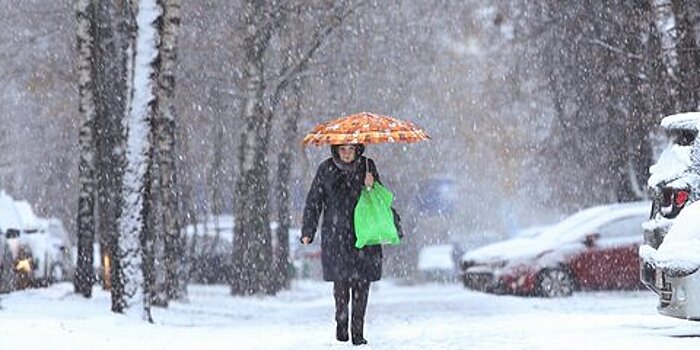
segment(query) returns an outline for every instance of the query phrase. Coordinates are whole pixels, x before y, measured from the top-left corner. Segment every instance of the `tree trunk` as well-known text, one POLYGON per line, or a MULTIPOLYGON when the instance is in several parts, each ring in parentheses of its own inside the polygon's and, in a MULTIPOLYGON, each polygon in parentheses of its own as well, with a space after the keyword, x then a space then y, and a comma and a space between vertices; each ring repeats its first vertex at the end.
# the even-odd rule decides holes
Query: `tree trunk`
POLYGON ((95 158, 94 124, 96 115, 95 96, 94 68, 92 64, 95 27, 96 27, 94 7, 89 0, 77 1, 76 10, 77 23, 78 71, 78 88, 80 99, 79 111, 82 117, 79 140, 80 148, 79 174, 80 190, 78 202, 77 232, 78 240, 78 248, 77 267, 74 282, 75 292, 87 297, 91 296, 94 272, 93 265, 93 250, 95 235, 95 158))
MULTIPOLYGON (((661 49, 662 58, 665 68, 665 74, 668 78, 669 83, 667 87, 672 100, 677 102, 679 65, 677 47, 677 39, 672 30, 676 28, 676 19, 673 11, 672 0, 652 0, 655 26, 659 36, 661 49)), ((679 107, 676 103, 672 108, 675 112, 679 107)))
MULTIPOLYGON (((277 184, 277 208, 278 212, 277 243, 274 262, 275 284, 275 290, 288 289, 290 286, 291 276, 289 267, 291 263, 289 249, 289 231, 291 224, 290 201, 291 201, 290 186, 291 171, 293 162, 293 147, 283 147, 278 157, 277 184)), ((298 123, 301 117, 301 80, 297 77, 292 86, 292 91, 287 110, 290 111, 285 123, 285 128, 288 137, 286 145, 295 145, 298 135, 298 123)))
POLYGON ((310 60, 323 41, 342 21, 350 12, 348 1, 340 1, 332 4, 325 23, 319 24, 299 57, 291 62, 279 75, 279 82, 272 86, 269 98, 265 100, 266 88, 264 70, 264 53, 270 42, 273 31, 283 25, 286 15, 282 13, 285 9, 278 7, 266 8, 264 1, 248 0, 244 6, 244 19, 249 36, 244 40, 245 60, 243 73, 244 91, 243 118, 245 125, 241 133, 238 174, 233 196, 237 204, 235 208, 235 226, 233 250, 233 271, 231 283, 231 292, 235 295, 240 295, 264 293, 274 294, 272 238, 270 227, 270 211, 268 197, 270 193, 268 154, 274 110, 283 91, 307 66, 310 60))
POLYGON ((103 289, 110 289, 113 263, 118 231, 117 221, 120 206, 119 195, 122 177, 124 136, 121 123, 125 112, 126 90, 126 37, 124 8, 117 8, 112 1, 103 0, 98 2, 97 17, 99 24, 94 48, 95 54, 93 64, 98 67, 96 77, 98 97, 97 102, 97 160, 98 202, 97 215, 103 283, 103 289))
MULTIPOLYGON (((151 126, 149 138, 149 141, 152 146, 148 162, 147 174, 146 178, 148 182, 145 188, 149 193, 146 196, 148 202, 145 211, 148 212, 145 233, 149 234, 151 239, 144 241, 151 244, 147 253, 152 257, 147 261, 150 265, 151 269, 144 269, 144 273, 150 271, 147 282, 150 287, 150 296, 151 306, 167 307, 168 303, 166 280, 166 270, 161 268, 155 270, 154 266, 165 266, 165 253, 164 230, 162 222, 163 211, 161 194, 162 190, 160 179, 160 169, 159 164, 161 156, 158 140, 157 129, 157 110, 159 102, 159 98, 156 92, 156 97, 153 105, 154 113, 150 121, 151 126)), ((158 64, 154 70, 158 71, 158 64)))
MULTIPOLYGON (((196 223, 197 219, 196 205, 194 199, 192 184, 192 169, 182 166, 186 162, 182 157, 177 157, 175 161, 177 165, 175 169, 178 181, 176 189, 178 198, 180 198, 180 204, 178 208, 178 217, 183 218, 182 226, 186 228, 188 224, 193 224, 193 232, 192 237, 188 237, 185 229, 182 230, 181 240, 179 240, 178 254, 180 263, 178 270, 178 289, 177 293, 180 299, 187 299, 187 293, 186 287, 190 280, 195 256, 194 249, 196 241, 197 229, 196 223)), ((178 129, 175 134, 177 143, 180 147, 180 154, 186 154, 189 147, 188 138, 184 129, 178 129)))
POLYGON ((154 91, 156 83, 153 78, 158 75, 157 66, 160 40, 158 30, 153 26, 160 20, 161 10, 154 0, 141 0, 133 10, 135 21, 135 29, 132 33, 131 58, 128 68, 128 112, 126 122, 127 139, 126 156, 126 164, 123 189, 123 208, 119 222, 119 250, 120 270, 117 276, 124 288, 117 312, 133 315, 139 315, 142 319, 152 322, 150 310, 151 285, 153 269, 153 233, 151 229, 150 191, 152 164, 150 164, 152 148, 151 140, 154 109, 154 91))
POLYGON ((648 170, 653 162, 651 131, 656 125, 656 116, 664 102, 663 84, 654 82, 654 72, 659 53, 655 45, 658 41, 653 39, 654 27, 651 0, 644 0, 633 5, 628 15, 632 18, 629 25, 634 33, 627 42, 626 52, 639 52, 643 61, 628 59, 626 67, 629 82, 626 94, 630 105, 628 118, 632 121, 631 133, 632 137, 628 137, 627 166, 631 192, 635 194, 635 198, 639 199, 647 197, 646 180, 649 176, 648 170))
POLYGON ((698 97, 700 86, 700 50, 695 33, 695 27, 699 14, 698 4, 694 1, 687 1, 673 0, 673 8, 676 19, 676 31, 677 35, 676 44, 676 52, 678 56, 678 104, 679 112, 697 111, 699 99, 698 97))
POLYGON ((181 280, 178 276, 181 262, 182 250, 179 216, 177 182, 175 136, 176 127, 174 103, 175 91, 175 75, 177 59, 177 34, 180 22, 180 0, 158 0, 163 9, 162 36, 160 50, 161 62, 160 73, 158 77, 158 103, 156 133, 158 138, 160 179, 162 212, 162 224, 164 231, 166 283, 166 294, 168 299, 176 299, 184 297, 183 289, 180 285, 181 280))
POLYGON ((232 295, 247 295, 263 293, 272 293, 271 278, 272 254, 268 196, 269 190, 267 148, 269 141, 264 133, 267 128, 268 116, 263 109, 263 97, 265 89, 263 81, 264 53, 270 41, 272 31, 269 23, 264 23, 266 17, 262 1, 246 1, 244 18, 249 35, 245 40, 246 60, 243 75, 245 100, 243 114, 245 125, 240 135, 240 142, 238 175, 234 190, 236 204, 234 212, 235 223, 233 249, 231 291, 232 295))

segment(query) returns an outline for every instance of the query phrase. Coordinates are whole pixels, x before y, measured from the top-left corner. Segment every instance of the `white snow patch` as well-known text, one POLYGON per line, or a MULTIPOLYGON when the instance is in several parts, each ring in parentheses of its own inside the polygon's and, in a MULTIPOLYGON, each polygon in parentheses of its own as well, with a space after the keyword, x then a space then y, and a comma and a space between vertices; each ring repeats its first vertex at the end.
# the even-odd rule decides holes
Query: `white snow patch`
MULTIPOLYGON (((282 292, 276 297, 232 297, 227 286, 189 286, 189 302, 173 302, 168 309, 153 308, 155 325, 109 312, 110 295, 96 287, 91 300, 75 295, 71 284, 58 284, 46 289, 23 291, 3 296, 0 312, 0 343, 3 349, 43 350, 84 349, 116 350, 131 349, 173 350, 190 349, 264 349, 268 350, 287 349, 351 349, 352 345, 334 340, 332 283, 294 281, 291 290, 282 292)), ((400 286, 388 280, 372 284, 366 318, 365 336, 369 341, 368 349, 571 349, 665 349, 684 350, 697 349, 697 340, 689 337, 697 334, 697 323, 658 315, 654 307, 657 301, 656 294, 647 291, 579 293, 570 298, 549 299, 491 295, 469 291, 456 284, 400 286)))

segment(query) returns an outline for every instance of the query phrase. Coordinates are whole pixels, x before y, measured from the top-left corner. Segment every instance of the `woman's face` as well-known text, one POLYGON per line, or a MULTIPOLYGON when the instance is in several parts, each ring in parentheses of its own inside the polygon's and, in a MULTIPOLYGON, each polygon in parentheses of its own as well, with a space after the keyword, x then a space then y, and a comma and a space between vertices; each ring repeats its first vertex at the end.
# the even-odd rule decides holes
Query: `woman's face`
POLYGON ((338 153, 341 160, 342 161, 346 163, 350 163, 354 161, 356 156, 356 146, 350 145, 342 145, 338 147, 338 153))

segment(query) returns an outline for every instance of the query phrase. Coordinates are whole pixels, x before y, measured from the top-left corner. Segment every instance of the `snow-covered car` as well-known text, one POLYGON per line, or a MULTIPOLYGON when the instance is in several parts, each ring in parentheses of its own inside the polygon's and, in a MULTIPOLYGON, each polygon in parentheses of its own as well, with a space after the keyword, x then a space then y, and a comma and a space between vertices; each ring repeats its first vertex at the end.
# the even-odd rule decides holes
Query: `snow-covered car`
MULTIPOLYGON (((231 260, 233 249, 234 227, 234 216, 224 214, 216 216, 210 215, 204 220, 200 221, 195 225, 187 225, 185 231, 187 238, 186 251, 189 269, 189 277, 191 282, 207 284, 220 284, 229 282, 230 275, 233 269, 231 260)), ((294 256, 295 246, 298 241, 299 229, 291 228, 289 235, 290 256, 294 256)), ((277 222, 271 222, 270 227, 274 238, 278 226, 277 222)), ((273 246, 278 243, 273 238, 273 246)))
MULTIPOLYGON (((20 246, 29 253, 31 258, 32 280, 32 285, 43 285, 63 281, 69 281, 73 275, 74 269, 74 260, 71 248, 71 244, 60 220, 53 218, 45 219, 41 218, 37 218, 38 226, 37 230, 28 230, 22 231, 19 238, 20 246)), ((26 208, 32 210, 27 203, 26 208)))
POLYGON ((12 256, 11 252, 4 235, 0 233, 0 293, 4 293, 9 292, 13 289, 14 279, 14 268, 12 256))
POLYGON ((647 244, 640 247, 640 254, 643 258, 645 263, 653 266, 655 271, 653 289, 658 292, 660 297, 659 312, 664 315, 700 321, 700 253, 700 202, 695 202, 690 204, 680 213, 664 238, 662 243, 656 250, 647 244))
POLYGON ((455 256, 455 252, 459 249, 453 244, 438 244, 424 247, 419 251, 418 258, 418 270, 420 274, 420 278, 425 281, 444 282, 454 282, 457 275, 455 256))
POLYGON ((700 126, 700 113, 694 112, 668 116, 662 120, 661 125, 671 140, 655 164, 650 169, 650 176, 647 184, 653 196, 651 219, 644 224, 644 235, 645 243, 640 249, 641 279, 644 284, 659 295, 658 311, 662 314, 681 318, 700 320, 700 259, 693 256, 699 256, 700 246, 697 242, 700 238, 700 232, 697 217, 699 209, 691 210, 700 195, 700 141, 697 137, 700 126))
POLYGON ((189 276, 190 280, 195 283, 216 284, 228 283, 229 279, 229 275, 232 269, 231 261, 233 238, 233 230, 234 218, 230 215, 221 215, 217 216, 208 216, 206 220, 199 222, 195 225, 188 225, 185 230, 187 237, 187 244, 186 246, 190 269, 189 276))
POLYGON ((28 202, 15 200, 3 191, 0 195, 0 230, 8 248, 13 274, 10 279, 5 280, 0 290, 11 290, 18 287, 22 288, 31 286, 44 285, 69 278, 72 274, 73 260, 70 253, 70 243, 60 221, 56 219, 42 219, 37 217, 28 202))
POLYGON ((617 289, 632 289, 641 287, 638 277, 639 269, 638 249, 642 242, 642 224, 648 217, 650 202, 635 202, 604 205, 585 209, 532 236, 520 236, 468 251, 461 258, 461 276, 465 286, 470 289, 501 294, 534 295, 549 297, 569 296, 576 290, 617 289))

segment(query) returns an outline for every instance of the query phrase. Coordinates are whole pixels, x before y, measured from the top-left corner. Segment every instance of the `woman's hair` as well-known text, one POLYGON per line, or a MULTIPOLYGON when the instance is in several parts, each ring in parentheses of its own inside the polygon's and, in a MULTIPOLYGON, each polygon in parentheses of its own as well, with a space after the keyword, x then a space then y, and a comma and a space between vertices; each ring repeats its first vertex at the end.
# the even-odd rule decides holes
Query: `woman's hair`
POLYGON ((336 159, 340 159, 339 155, 338 150, 340 146, 354 146, 355 148, 355 154, 356 152, 355 160, 359 159, 361 157, 365 150, 365 146, 362 144, 345 144, 343 145, 331 145, 331 150, 332 156, 336 159))

